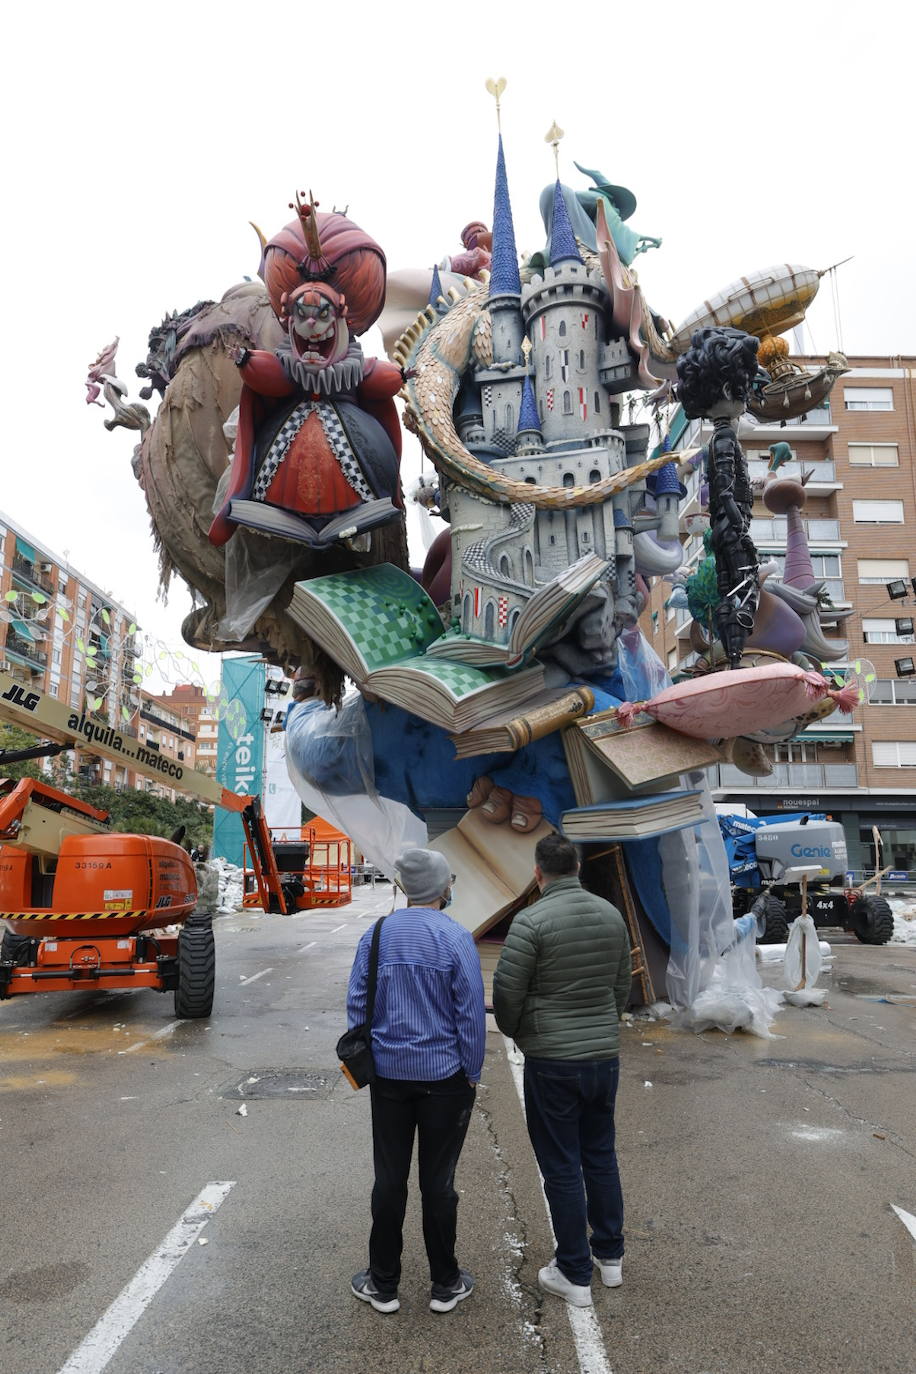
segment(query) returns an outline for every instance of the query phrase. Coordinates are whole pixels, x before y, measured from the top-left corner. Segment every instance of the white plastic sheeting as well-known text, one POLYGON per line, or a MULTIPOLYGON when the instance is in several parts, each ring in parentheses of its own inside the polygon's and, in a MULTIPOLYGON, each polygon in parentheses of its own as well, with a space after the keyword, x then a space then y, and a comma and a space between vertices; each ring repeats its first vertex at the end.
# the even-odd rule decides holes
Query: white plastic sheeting
POLYGON ((388 877, 394 879, 394 861, 405 847, 427 845, 427 827, 404 804, 379 796, 375 786, 371 734, 362 697, 354 692, 345 698, 339 712, 328 711, 318 702, 307 702, 290 712, 286 727, 287 765, 292 782, 305 806, 349 836, 359 851, 388 877))
POLYGON ((821 1006, 826 998, 826 990, 814 987, 822 968, 822 958, 817 930, 811 915, 805 913, 798 916, 791 924, 784 960, 784 974, 786 987, 785 1000, 795 1006, 821 1006))

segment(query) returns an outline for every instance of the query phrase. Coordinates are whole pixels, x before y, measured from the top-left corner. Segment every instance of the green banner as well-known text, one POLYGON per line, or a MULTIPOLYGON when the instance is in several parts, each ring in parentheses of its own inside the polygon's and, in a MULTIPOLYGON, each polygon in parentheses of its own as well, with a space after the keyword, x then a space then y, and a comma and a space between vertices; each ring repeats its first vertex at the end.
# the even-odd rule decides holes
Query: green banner
MULTIPOLYGON (((264 760, 264 724, 261 719, 265 696, 266 666, 262 659, 256 656, 223 659, 219 726, 217 746, 217 779, 227 791, 238 796, 256 795, 261 792, 264 760)), ((239 815, 225 810, 215 812, 213 854, 239 866, 243 863, 244 829, 239 815)))

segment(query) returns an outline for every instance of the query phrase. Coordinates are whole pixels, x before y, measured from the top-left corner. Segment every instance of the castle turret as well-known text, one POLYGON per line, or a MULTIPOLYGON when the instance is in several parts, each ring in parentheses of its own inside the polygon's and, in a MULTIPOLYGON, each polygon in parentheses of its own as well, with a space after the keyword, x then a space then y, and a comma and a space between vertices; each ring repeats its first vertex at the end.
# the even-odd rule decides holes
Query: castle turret
POLYGON ((433 308, 437 314, 442 315, 446 314, 448 310, 448 304, 445 300, 438 266, 436 264, 433 269, 429 294, 427 304, 433 308))
POLYGON ((605 443, 612 426, 609 400, 599 375, 599 353, 603 335, 602 318, 608 303, 607 289, 599 273, 591 274, 581 259, 558 181, 554 193, 551 239, 551 261, 543 276, 536 276, 522 289, 522 310, 530 334, 542 433, 547 448, 577 448, 590 443, 605 443))
POLYGON ((521 360, 520 351, 524 330, 520 307, 521 284, 502 138, 500 134, 499 141, 494 197, 493 240, 488 306, 492 321, 494 361, 518 364, 521 360))
POLYGON ((492 326, 493 365, 477 374, 483 402, 483 416, 487 447, 504 458, 511 455, 515 446, 523 383, 528 371, 520 350, 524 337, 524 324, 520 307, 521 285, 502 139, 500 134, 494 196, 493 241, 488 306, 492 326))
POLYGON ((686 496, 686 489, 680 482, 674 462, 669 462, 648 478, 647 485, 655 500, 657 512, 660 518, 658 529, 658 538, 666 540, 678 539, 679 531, 678 505, 681 499, 686 496))
POLYGON ((545 452, 533 386, 530 377, 526 376, 523 383, 522 398, 517 437, 514 452, 516 456, 531 456, 545 452))

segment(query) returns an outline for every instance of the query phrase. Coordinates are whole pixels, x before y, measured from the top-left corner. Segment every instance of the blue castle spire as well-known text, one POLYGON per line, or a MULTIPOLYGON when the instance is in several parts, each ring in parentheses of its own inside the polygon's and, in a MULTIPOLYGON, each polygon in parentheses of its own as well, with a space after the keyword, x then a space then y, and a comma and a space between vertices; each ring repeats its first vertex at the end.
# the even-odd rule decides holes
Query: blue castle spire
POLYGON ((681 500, 686 496, 686 489, 678 478, 676 465, 673 461, 665 464, 659 469, 648 477, 646 483, 647 489, 657 498, 661 496, 677 494, 681 500))
POLYGON ((439 298, 444 295, 439 273, 438 264, 433 268, 433 272, 427 304, 432 306, 435 309, 441 311, 442 307, 439 303, 439 298))
POLYGON ((555 185, 551 229, 551 250, 550 265, 554 267, 565 261, 582 262, 575 239, 561 185, 558 178, 555 185))
POLYGON ((502 139, 500 134, 499 139, 494 198, 493 239, 489 292, 491 297, 502 295, 520 295, 521 285, 502 139))
POLYGON ((540 432, 540 424, 534 391, 530 377, 526 376, 524 380, 518 426, 518 434, 527 431, 540 432))

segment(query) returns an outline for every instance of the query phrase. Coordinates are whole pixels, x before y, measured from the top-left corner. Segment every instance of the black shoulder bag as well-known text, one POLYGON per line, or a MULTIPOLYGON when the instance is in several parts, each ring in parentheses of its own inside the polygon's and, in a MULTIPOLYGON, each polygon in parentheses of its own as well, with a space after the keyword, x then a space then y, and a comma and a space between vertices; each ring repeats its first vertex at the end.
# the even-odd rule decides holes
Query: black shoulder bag
POLYGON ((374 927, 369 957, 366 1009, 364 1023, 347 1030, 337 1043, 336 1052, 341 1063, 341 1070, 354 1089, 360 1089, 373 1081, 376 1077, 371 1045, 371 1027, 374 1013, 381 925, 385 918, 381 917, 374 927))

